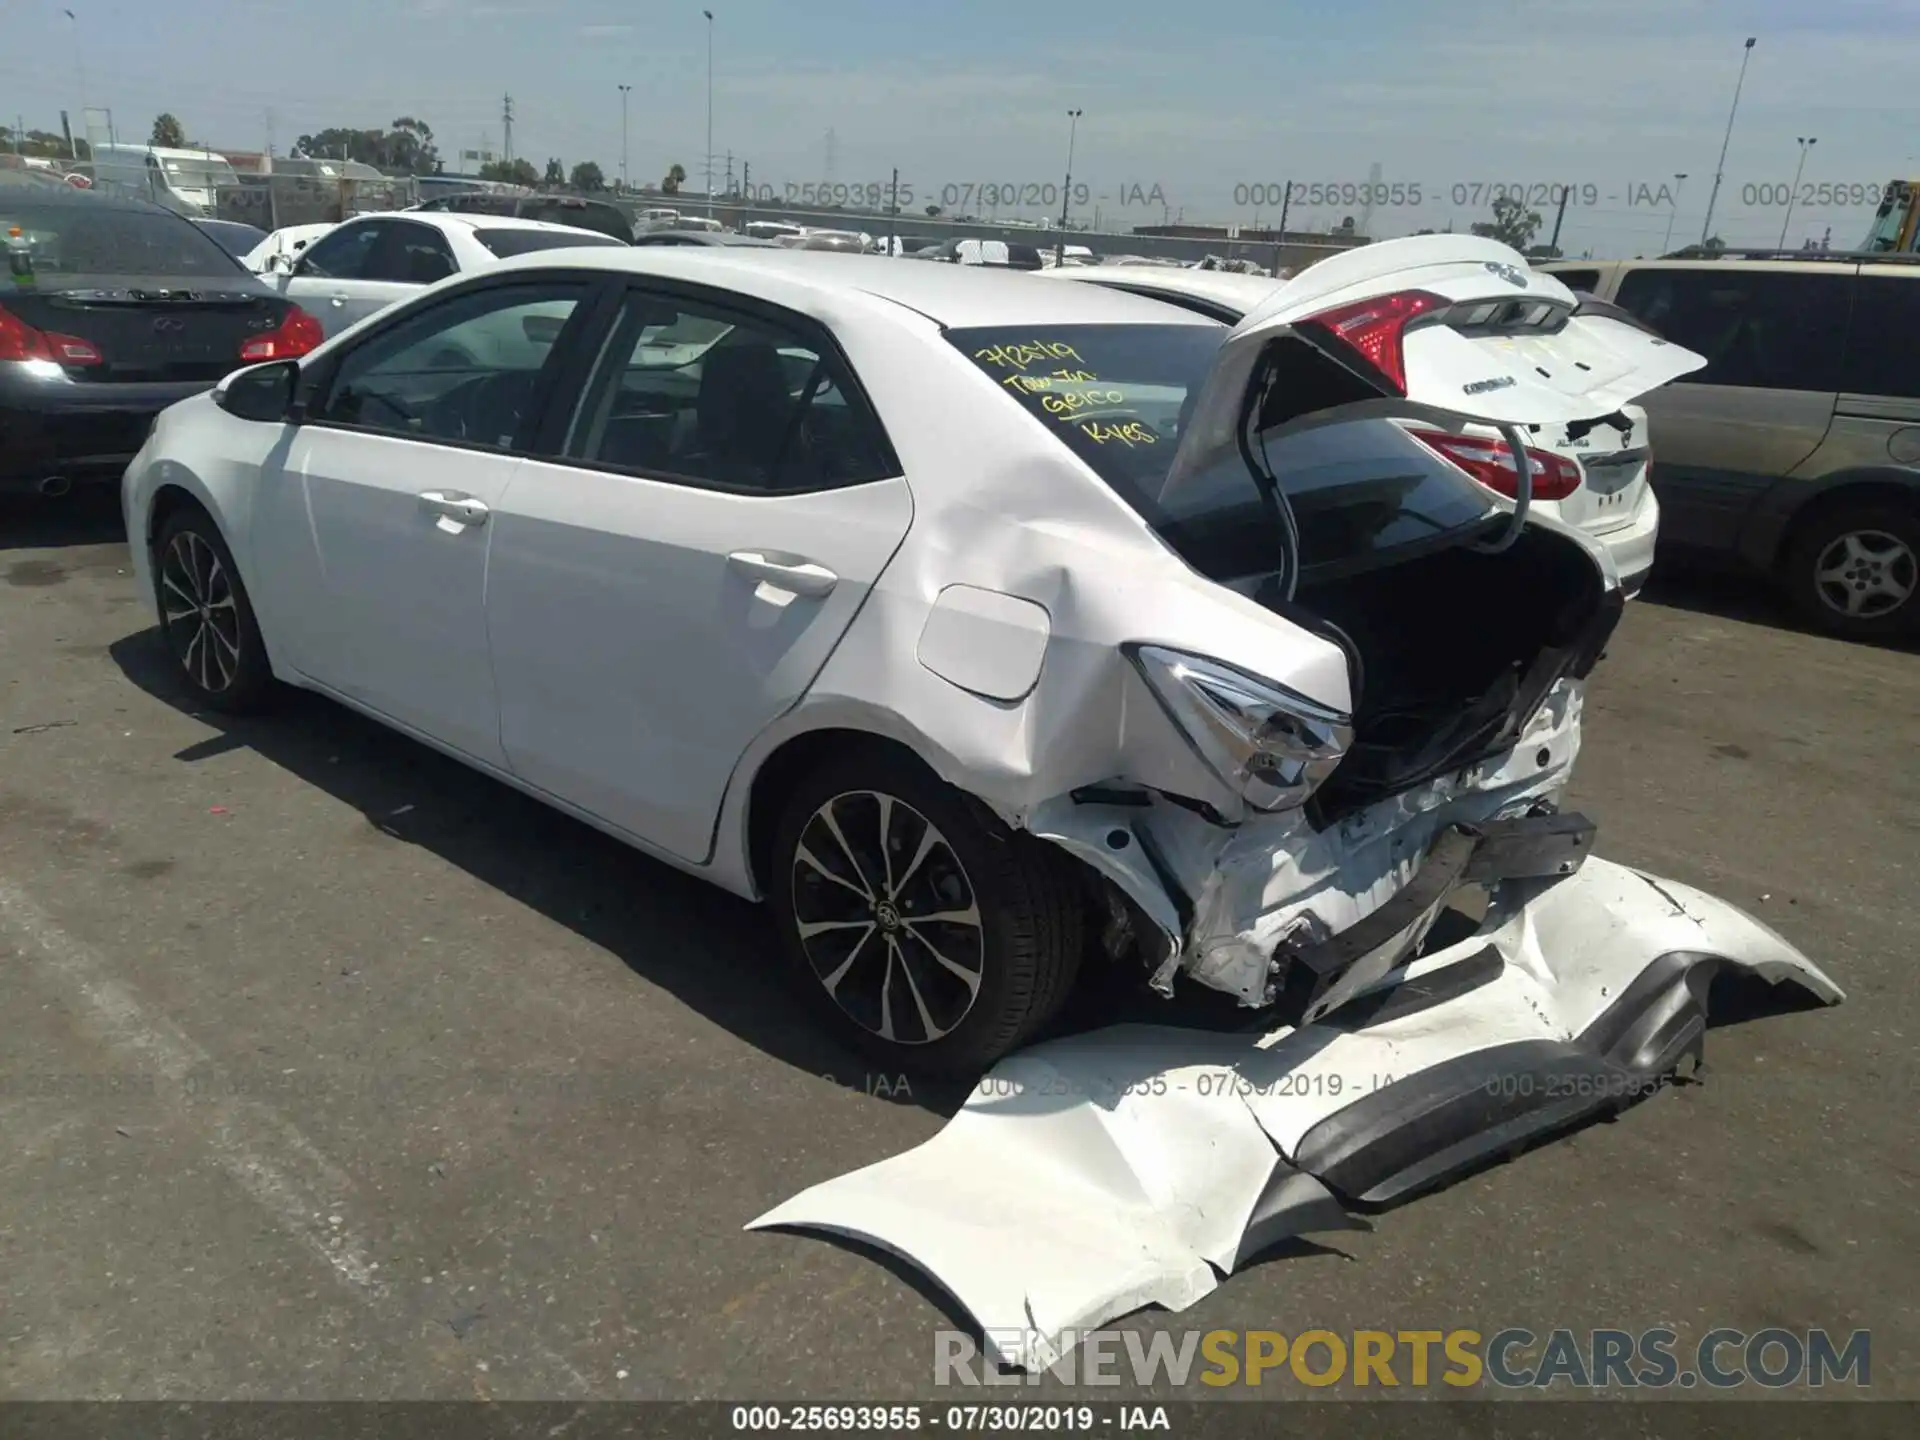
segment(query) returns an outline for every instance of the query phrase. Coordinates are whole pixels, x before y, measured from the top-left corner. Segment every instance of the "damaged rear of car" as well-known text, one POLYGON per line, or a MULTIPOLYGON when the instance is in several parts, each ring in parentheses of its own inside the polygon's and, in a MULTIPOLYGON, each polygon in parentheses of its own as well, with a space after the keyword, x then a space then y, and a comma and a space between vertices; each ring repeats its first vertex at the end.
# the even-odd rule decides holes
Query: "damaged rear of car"
MULTIPOLYGON (((1369 246, 1316 265, 1210 349, 1200 336, 1130 336, 1123 327, 1007 327, 948 335, 978 369, 1119 497, 1159 548, 1145 547, 1044 487, 1061 477, 1032 465, 939 518, 937 559, 906 542, 876 614, 926 572, 918 663, 1000 710, 934 703, 896 675, 891 701, 915 750, 992 812, 1029 870, 1068 855, 1102 908, 1101 939, 1167 995, 1189 979, 1265 1012, 1242 1031, 1127 1025, 1053 1040, 1002 1058, 940 1135, 907 1153, 812 1187, 752 1223, 850 1235, 919 1265, 979 1322, 1002 1362, 1051 1366, 1087 1328, 1150 1303, 1182 1310, 1261 1250, 1406 1198, 1592 1114, 1626 1106, 1701 1052, 1709 980, 1729 969, 1837 1002, 1840 989, 1788 941, 1725 901, 1594 856, 1595 825, 1559 805, 1580 745, 1584 687, 1623 613, 1621 583, 1604 548, 1578 530, 1493 495, 1408 431, 1495 425, 1519 454, 1526 427, 1611 425, 1624 403, 1702 365, 1701 358, 1600 313, 1490 240, 1433 236, 1369 246), (1473 888, 1485 893, 1482 917, 1438 922, 1473 888)), ((815 691, 831 694, 849 679, 830 664, 815 691)))
POLYGON ((1530 515, 1526 485, 1505 505, 1395 421, 1455 431, 1472 422, 1500 426, 1517 454, 1524 426, 1612 424, 1623 404, 1703 362, 1616 320, 1578 316, 1572 294, 1510 262, 1504 246, 1450 237, 1369 248, 1317 266, 1236 327, 1199 376, 1179 348, 1088 330, 961 332, 949 337, 1124 499, 1197 574, 1256 603, 1282 625, 1339 655, 1332 684, 1320 659, 1287 674, 1219 645, 1200 651, 1155 638, 1150 612, 1119 649, 1169 728, 1229 793, 1225 803, 1153 784, 1153 761, 1042 802, 1022 822, 1105 876, 1125 899, 1127 930, 1152 958, 1153 984, 1168 994, 1181 974, 1261 1008, 1292 992, 1309 1020, 1374 984, 1412 952, 1458 887, 1573 873, 1592 845, 1593 825, 1555 810, 1579 746, 1582 686, 1622 614, 1622 593, 1606 553, 1573 528, 1530 515))

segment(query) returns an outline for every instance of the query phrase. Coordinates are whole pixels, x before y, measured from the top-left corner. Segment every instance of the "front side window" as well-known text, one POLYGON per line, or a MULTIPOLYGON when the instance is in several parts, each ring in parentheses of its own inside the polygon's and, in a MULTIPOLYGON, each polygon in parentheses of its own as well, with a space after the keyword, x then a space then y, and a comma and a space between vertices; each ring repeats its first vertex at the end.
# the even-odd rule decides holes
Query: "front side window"
POLYGON ((1644 269, 1629 272, 1620 283, 1616 302, 1671 342, 1691 349, 1708 359, 1707 368, 1683 378, 1682 383, 1822 392, 1839 391, 1843 343, 1847 328, 1852 277, 1846 274, 1730 269, 1711 262, 1696 268, 1644 269))
MULTIPOLYGON (((1252 473, 1237 455, 1170 491, 1166 482, 1180 436, 1228 330, 1223 326, 1189 324, 1013 327, 948 331, 948 336, 1003 393, 1125 499, 1171 547, 1203 574, 1224 581, 1274 569, 1281 543, 1252 473)), ((1389 421, 1369 420, 1270 437, 1265 445, 1265 462, 1288 497, 1300 534, 1300 561, 1308 579, 1362 567, 1407 546, 1456 536, 1483 524, 1494 511, 1487 491, 1389 421)))
POLYGON ((574 419, 565 454, 571 458, 661 478, 681 479, 734 491, 792 493, 859 483, 896 473, 877 420, 848 384, 841 362, 795 328, 701 301, 635 291, 616 325, 574 419))
POLYGON ((1599 281, 1598 269, 1568 270, 1557 269, 1547 272, 1569 289, 1581 293, 1591 294, 1596 291, 1599 281))
POLYGON ((299 261, 298 274, 328 279, 367 279, 371 261, 386 225, 376 220, 343 225, 307 247, 299 261))
POLYGON ((538 381, 586 290, 585 284, 532 283, 471 292, 432 306, 395 323, 346 354, 322 398, 308 410, 311 420, 418 439, 512 448, 529 421, 538 381))
POLYGON ((442 234, 431 226, 408 221, 395 221, 382 226, 384 243, 377 244, 363 267, 361 278, 402 284, 429 285, 457 273, 458 266, 450 247, 442 234))

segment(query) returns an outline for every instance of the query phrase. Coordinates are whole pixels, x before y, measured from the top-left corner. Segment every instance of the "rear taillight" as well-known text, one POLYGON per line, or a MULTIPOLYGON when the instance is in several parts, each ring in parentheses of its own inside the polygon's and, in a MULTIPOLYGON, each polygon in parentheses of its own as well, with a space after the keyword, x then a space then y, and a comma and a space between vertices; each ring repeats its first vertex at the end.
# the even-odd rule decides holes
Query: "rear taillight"
MULTIPOLYGON (((1502 440, 1421 430, 1412 432, 1418 439, 1488 487, 1509 498, 1517 498, 1517 472, 1509 446, 1502 440)), ((1579 487, 1583 475, 1573 460, 1551 452, 1530 448, 1526 451, 1532 475, 1531 498, 1539 502, 1565 499, 1579 487)))
POLYGON ((1299 323, 1299 328, 1316 329, 1352 349, 1389 380, 1398 395, 1407 395, 1403 342, 1405 329, 1420 316, 1448 309, 1451 302, 1427 292, 1407 291, 1376 297, 1316 314, 1299 323))
POLYGON ((317 347, 326 338, 320 322, 298 306, 291 306, 276 330, 244 341, 240 351, 240 359, 250 363, 289 359, 305 355, 317 347))
POLYGON ((103 356, 91 342, 64 333, 36 330, 0 306, 0 360, 49 362, 65 367, 88 367, 104 364, 103 356))

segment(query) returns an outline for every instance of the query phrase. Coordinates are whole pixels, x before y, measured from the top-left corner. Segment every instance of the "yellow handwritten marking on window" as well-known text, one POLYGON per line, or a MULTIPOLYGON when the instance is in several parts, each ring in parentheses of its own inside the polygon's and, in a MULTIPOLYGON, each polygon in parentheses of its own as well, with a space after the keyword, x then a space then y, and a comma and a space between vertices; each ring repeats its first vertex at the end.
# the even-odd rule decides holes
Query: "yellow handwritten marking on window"
POLYGON ((977 361, 1006 368, 1024 371, 1034 366, 1050 362, 1067 361, 1083 364, 1082 359, 1072 347, 1064 343, 1037 340, 988 347, 973 353, 977 361))
POLYGON ((1095 443, 1104 444, 1116 442, 1131 447, 1138 444, 1150 445, 1158 443, 1158 437, 1149 427, 1138 421, 1104 425, 1098 422, 1088 421, 1078 427, 1095 443))
POLYGON ((1018 393, 1036 393, 1049 390, 1052 385, 1052 380, 1046 377, 1017 374, 1004 377, 1002 383, 1018 393))
POLYGON ((1098 389, 1075 393, 1042 395, 1041 404, 1044 409, 1058 417, 1072 416, 1086 410, 1117 407, 1125 404, 1125 395, 1119 390, 1098 389))

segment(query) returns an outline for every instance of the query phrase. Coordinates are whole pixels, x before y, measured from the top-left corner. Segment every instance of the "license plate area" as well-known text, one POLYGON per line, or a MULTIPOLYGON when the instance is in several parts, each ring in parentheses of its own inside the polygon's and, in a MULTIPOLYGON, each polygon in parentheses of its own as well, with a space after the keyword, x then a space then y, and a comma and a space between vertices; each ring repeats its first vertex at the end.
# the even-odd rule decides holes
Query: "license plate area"
POLYGON ((1592 494, 1603 497, 1615 495, 1630 486, 1641 472, 1645 458, 1643 454, 1628 454, 1614 457, 1589 457, 1584 460, 1587 488, 1592 494))

